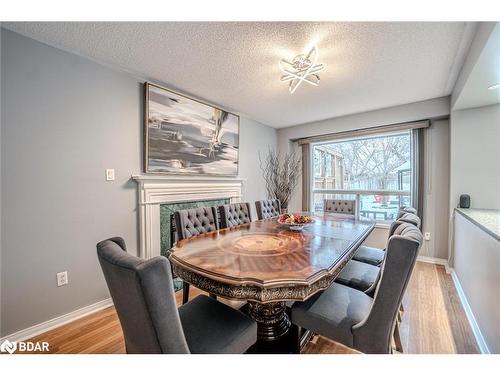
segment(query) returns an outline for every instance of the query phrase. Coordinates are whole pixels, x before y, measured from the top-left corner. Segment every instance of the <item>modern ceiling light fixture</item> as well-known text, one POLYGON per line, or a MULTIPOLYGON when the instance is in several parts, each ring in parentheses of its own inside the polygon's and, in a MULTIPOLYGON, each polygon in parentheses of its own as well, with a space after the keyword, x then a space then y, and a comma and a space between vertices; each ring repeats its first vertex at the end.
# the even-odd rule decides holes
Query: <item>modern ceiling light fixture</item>
POLYGON ((499 89, 500 87, 500 82, 498 83, 496 83, 489 86, 488 89, 491 90, 499 89))
POLYGON ((291 62, 284 59, 281 59, 279 63, 280 70, 285 73, 281 78, 281 82, 289 82, 289 92, 293 94, 303 81, 317 87, 320 81, 320 77, 318 73, 325 68, 323 64, 317 64, 319 53, 317 47, 313 47, 308 54, 302 54, 295 56, 291 62))

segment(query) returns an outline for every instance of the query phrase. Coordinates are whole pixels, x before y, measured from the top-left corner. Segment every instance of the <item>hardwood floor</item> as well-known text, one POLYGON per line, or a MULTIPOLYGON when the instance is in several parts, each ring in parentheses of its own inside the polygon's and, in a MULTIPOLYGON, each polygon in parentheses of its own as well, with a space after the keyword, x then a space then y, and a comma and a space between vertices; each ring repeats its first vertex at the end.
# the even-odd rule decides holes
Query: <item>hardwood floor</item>
POLYGON ((446 274, 444 267, 419 262, 412 276, 411 284, 406 293, 403 301, 405 312, 401 327, 401 335, 405 352, 412 353, 440 353, 444 354, 457 353, 463 354, 480 352, 450 275, 446 274))
MULTIPOLYGON (((405 312, 403 316, 401 327, 401 336, 404 352, 415 354, 480 353, 450 276, 445 272, 444 267, 418 262, 415 269, 404 299, 405 312)), ((125 353, 124 341, 119 322, 113 306, 65 325, 31 339, 29 341, 48 341, 51 353, 125 353)), ((348 354, 357 352, 325 338, 316 336, 304 349, 302 353, 313 354, 323 353, 338 354, 348 354)), ((190 297, 193 298, 202 292, 192 287, 190 297)), ((181 305, 182 295, 178 292, 177 303, 181 305)), ((235 302, 225 301, 234 305, 235 302)))

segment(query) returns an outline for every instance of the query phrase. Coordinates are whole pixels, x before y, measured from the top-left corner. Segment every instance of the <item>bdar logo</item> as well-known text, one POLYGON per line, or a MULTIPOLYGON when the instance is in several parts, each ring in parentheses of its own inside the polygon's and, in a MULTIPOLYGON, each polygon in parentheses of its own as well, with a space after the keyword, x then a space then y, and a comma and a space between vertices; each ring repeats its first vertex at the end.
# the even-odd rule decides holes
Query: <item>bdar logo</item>
POLYGON ((0 351, 3 352, 7 352, 11 354, 15 352, 17 347, 17 343, 15 342, 10 342, 9 340, 5 340, 0 346, 0 351))
POLYGON ((8 353, 12 354, 15 352, 21 353, 26 352, 49 352, 49 342, 36 342, 26 341, 12 342, 6 339, 0 346, 0 352, 8 353))

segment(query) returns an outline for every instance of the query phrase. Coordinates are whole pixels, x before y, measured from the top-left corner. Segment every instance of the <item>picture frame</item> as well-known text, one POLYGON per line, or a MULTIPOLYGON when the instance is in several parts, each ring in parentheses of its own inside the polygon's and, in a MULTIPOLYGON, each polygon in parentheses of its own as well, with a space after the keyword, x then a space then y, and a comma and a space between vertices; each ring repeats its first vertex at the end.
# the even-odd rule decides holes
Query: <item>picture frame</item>
POLYGON ((143 167, 144 173, 155 174, 230 176, 237 176, 239 171, 239 140, 240 116, 208 103, 146 81, 144 87, 144 158, 143 167))

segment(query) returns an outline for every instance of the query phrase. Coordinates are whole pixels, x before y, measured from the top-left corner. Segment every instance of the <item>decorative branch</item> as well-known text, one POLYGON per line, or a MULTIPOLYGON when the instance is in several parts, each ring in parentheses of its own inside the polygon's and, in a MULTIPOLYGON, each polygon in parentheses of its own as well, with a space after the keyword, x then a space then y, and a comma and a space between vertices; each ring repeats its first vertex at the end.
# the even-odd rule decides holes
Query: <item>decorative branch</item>
POLYGON ((287 209, 293 192, 298 183, 301 172, 301 157, 294 152, 287 152, 282 159, 280 153, 270 148, 264 159, 261 158, 261 154, 259 153, 260 168, 261 168, 266 185, 266 188, 268 199, 279 199, 283 209, 287 209))

